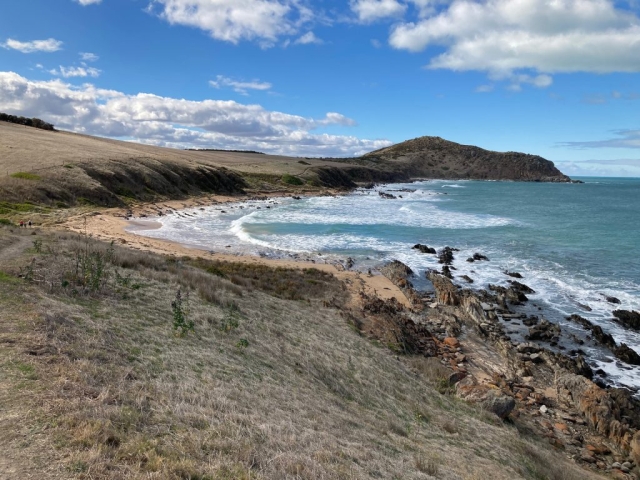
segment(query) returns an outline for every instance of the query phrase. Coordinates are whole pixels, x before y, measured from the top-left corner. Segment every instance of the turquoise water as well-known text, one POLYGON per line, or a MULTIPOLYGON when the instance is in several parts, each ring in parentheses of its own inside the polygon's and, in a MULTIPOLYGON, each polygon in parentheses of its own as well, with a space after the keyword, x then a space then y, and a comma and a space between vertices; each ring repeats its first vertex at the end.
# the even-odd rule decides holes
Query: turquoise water
MULTIPOLYGON (((490 283, 506 285, 504 270, 517 271, 525 277, 522 281, 536 290, 531 300, 542 307, 546 317, 561 324, 566 331, 575 328, 564 320, 564 316, 579 312, 640 352, 640 335, 623 329, 611 321, 611 312, 616 308, 640 310, 640 179, 602 178, 583 178, 585 184, 561 184, 461 181, 434 181, 381 186, 375 191, 358 191, 344 197, 317 197, 300 200, 286 199, 268 202, 251 202, 190 212, 198 217, 162 217, 163 228, 143 233, 217 251, 311 258, 317 260, 353 257, 357 268, 367 269, 392 259, 402 260, 416 272, 415 285, 428 288, 423 272, 429 268, 439 268, 435 256, 422 254, 410 247, 419 242, 439 249, 447 245, 461 249, 455 259, 456 275, 468 275, 475 280, 473 288, 485 288, 490 283), (490 262, 469 263, 465 260, 476 252, 489 256, 490 262), (618 297, 623 303, 617 307, 606 302, 605 295, 618 297), (378 190, 398 196, 395 200, 380 198, 378 190), (588 305, 593 311, 585 312, 578 304, 588 305)), ((626 384, 640 386, 640 371, 615 362, 610 355, 593 350, 593 363, 626 384)))

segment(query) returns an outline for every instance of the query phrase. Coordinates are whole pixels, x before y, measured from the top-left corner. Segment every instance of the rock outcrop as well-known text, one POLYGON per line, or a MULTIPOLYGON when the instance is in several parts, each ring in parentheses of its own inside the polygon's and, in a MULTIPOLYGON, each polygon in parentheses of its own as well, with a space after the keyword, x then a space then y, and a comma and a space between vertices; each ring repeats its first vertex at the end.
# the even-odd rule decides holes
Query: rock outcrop
POLYGON ((478 147, 458 144, 438 137, 424 136, 369 153, 360 158, 365 164, 401 170, 413 177, 451 179, 473 179, 557 182, 571 182, 570 178, 560 172, 552 162, 539 156, 513 152, 504 153, 485 150, 478 147))
POLYGON ((453 306, 459 305, 458 289, 449 278, 435 271, 427 271, 426 276, 432 283, 436 292, 436 297, 439 303, 444 305, 453 306))
POLYGON ((614 317, 624 326, 627 328, 640 331, 640 313, 633 311, 617 310, 613 312, 614 317))

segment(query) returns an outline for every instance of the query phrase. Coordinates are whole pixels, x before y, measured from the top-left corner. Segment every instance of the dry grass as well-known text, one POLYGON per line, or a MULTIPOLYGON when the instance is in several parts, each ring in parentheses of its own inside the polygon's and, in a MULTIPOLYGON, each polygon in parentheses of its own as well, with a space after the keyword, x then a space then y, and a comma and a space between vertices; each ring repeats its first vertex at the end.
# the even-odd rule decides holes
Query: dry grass
MULTIPOLYGON (((438 394, 433 384, 384 347, 377 346, 350 328, 339 309, 324 306, 341 286, 314 272, 286 272, 221 265, 222 277, 193 266, 190 261, 115 249, 108 268, 113 274, 101 290, 84 295, 14 278, 20 267, 35 259, 52 279, 67 268, 76 248, 86 248, 86 239, 68 235, 35 235, 42 242, 41 253, 34 252, 33 236, 0 227, 0 304, 3 313, 0 328, 0 398, 0 430, 13 433, 0 436, 0 477, 17 478, 143 479, 425 479, 430 478, 457 479, 492 476, 497 479, 528 478, 594 478, 543 446, 522 438, 515 428, 501 423, 451 396, 438 394), (180 339, 172 330, 171 302, 178 288, 191 291, 188 317, 194 321, 195 331, 180 339), (270 285, 280 275, 289 278, 290 286, 283 291, 270 285), (211 283, 217 301, 195 293, 211 283), (127 287, 116 283, 115 270, 130 280, 127 287), (447 421, 455 421, 454 435, 443 428, 447 421), (234 274, 248 283, 232 283, 234 274)), ((109 250, 109 245, 90 241, 90 251, 109 250)))

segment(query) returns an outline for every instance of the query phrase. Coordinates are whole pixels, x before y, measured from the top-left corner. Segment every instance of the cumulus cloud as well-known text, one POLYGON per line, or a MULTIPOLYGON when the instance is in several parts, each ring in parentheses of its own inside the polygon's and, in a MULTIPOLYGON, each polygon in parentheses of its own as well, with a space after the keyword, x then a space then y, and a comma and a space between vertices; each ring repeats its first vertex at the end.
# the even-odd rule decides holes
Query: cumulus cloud
POLYGON ((262 82, 258 80, 248 81, 238 81, 221 75, 217 75, 216 79, 209 82, 210 86, 218 89, 228 87, 243 95, 248 95, 248 90, 266 91, 272 89, 272 84, 267 82, 262 82))
POLYGON ((91 67, 85 67, 87 66, 79 67, 68 67, 60 66, 59 69, 54 69, 49 71, 52 75, 61 76, 65 78, 80 77, 89 77, 96 78, 100 76, 101 70, 91 67))
POLYGON ((98 60, 99 60, 99 56, 93 53, 87 52, 82 52, 79 54, 82 61, 87 62, 94 62, 98 60))
POLYGON ((571 141, 562 143, 561 146, 577 148, 640 148, 640 130, 625 129, 614 131, 614 133, 618 137, 603 140, 583 141, 571 141))
POLYGON ((321 44, 324 42, 319 38, 314 34, 314 33, 310 31, 302 36, 295 40, 295 44, 303 45, 314 44, 321 44))
POLYGON ((259 105, 243 104, 232 101, 207 100, 193 101, 142 93, 131 95, 112 90, 99 89, 92 85, 73 86, 59 79, 48 81, 33 81, 12 72, 0 72, 0 103, 8 113, 45 118, 60 128, 99 136, 129 138, 143 143, 180 148, 192 147, 209 148, 250 149, 279 154, 317 156, 345 156, 356 155, 390 145, 390 141, 361 139, 354 136, 313 133, 314 129, 330 125, 355 125, 354 121, 338 113, 328 113, 322 118, 317 119, 268 110, 259 105))
POLYGON ((618 8, 613 0, 453 0, 441 8, 433 8, 427 1, 416 21, 400 23, 393 28, 389 40, 394 48, 420 52, 431 46, 439 46, 445 50, 431 59, 428 68, 460 71, 476 70, 509 77, 513 72, 530 70, 544 76, 533 76, 533 81, 525 81, 541 88, 552 83, 548 74, 574 72, 611 73, 640 71, 640 18, 630 11, 618 8))
POLYGON ((257 40, 265 47, 273 45, 280 36, 296 34, 301 26, 313 19, 313 13, 309 8, 304 6, 301 0, 153 0, 153 4, 160 7, 160 16, 170 23, 198 28, 207 32, 212 37, 219 40, 227 41, 235 44, 242 40, 257 40))
POLYGON ((19 51, 23 53, 46 52, 48 53, 55 52, 61 49, 63 42, 51 38, 44 40, 38 40, 23 42, 13 39, 7 39, 7 41, 0 45, 1 46, 7 49, 11 49, 19 51))
POLYGON ((76 0, 78 4, 85 6, 93 4, 97 4, 101 3, 102 0, 76 0))
POLYGON ((357 16, 359 21, 363 23, 370 23, 384 18, 393 17, 399 17, 403 15, 407 9, 407 5, 396 0, 351 0, 350 5, 351 9, 357 16))

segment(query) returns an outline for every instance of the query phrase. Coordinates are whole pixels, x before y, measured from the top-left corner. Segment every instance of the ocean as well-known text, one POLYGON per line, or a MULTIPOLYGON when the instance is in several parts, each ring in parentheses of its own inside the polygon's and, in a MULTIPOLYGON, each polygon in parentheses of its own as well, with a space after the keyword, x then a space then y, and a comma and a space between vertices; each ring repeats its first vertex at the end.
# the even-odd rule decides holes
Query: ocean
MULTIPOLYGON (((436 256, 422 253, 411 248, 416 242, 440 249, 446 246, 455 247, 454 276, 469 275, 474 281, 470 288, 486 289, 488 284, 508 285, 505 271, 522 273, 522 282, 534 289, 530 303, 549 320, 560 324, 564 332, 585 338, 584 330, 564 318, 575 313, 587 318, 640 353, 640 334, 627 330, 612 320, 614 309, 640 310, 640 179, 589 177, 581 184, 462 181, 426 181, 378 186, 373 190, 359 190, 344 196, 275 199, 193 209, 159 218, 162 228, 137 232, 155 238, 162 238, 213 251, 280 257, 292 257, 327 262, 353 258, 357 269, 368 270, 393 259, 401 260, 415 271, 412 281, 418 289, 430 289, 423 273, 428 269, 440 269, 436 256), (465 260, 477 252, 487 256, 490 261, 469 263, 465 260), (619 298, 621 305, 607 303, 606 296, 619 298), (395 199, 382 198, 379 191, 394 195, 395 199)), ((618 361, 611 352, 587 343, 583 347, 593 368, 603 370, 609 383, 640 389, 640 369, 618 361)))

